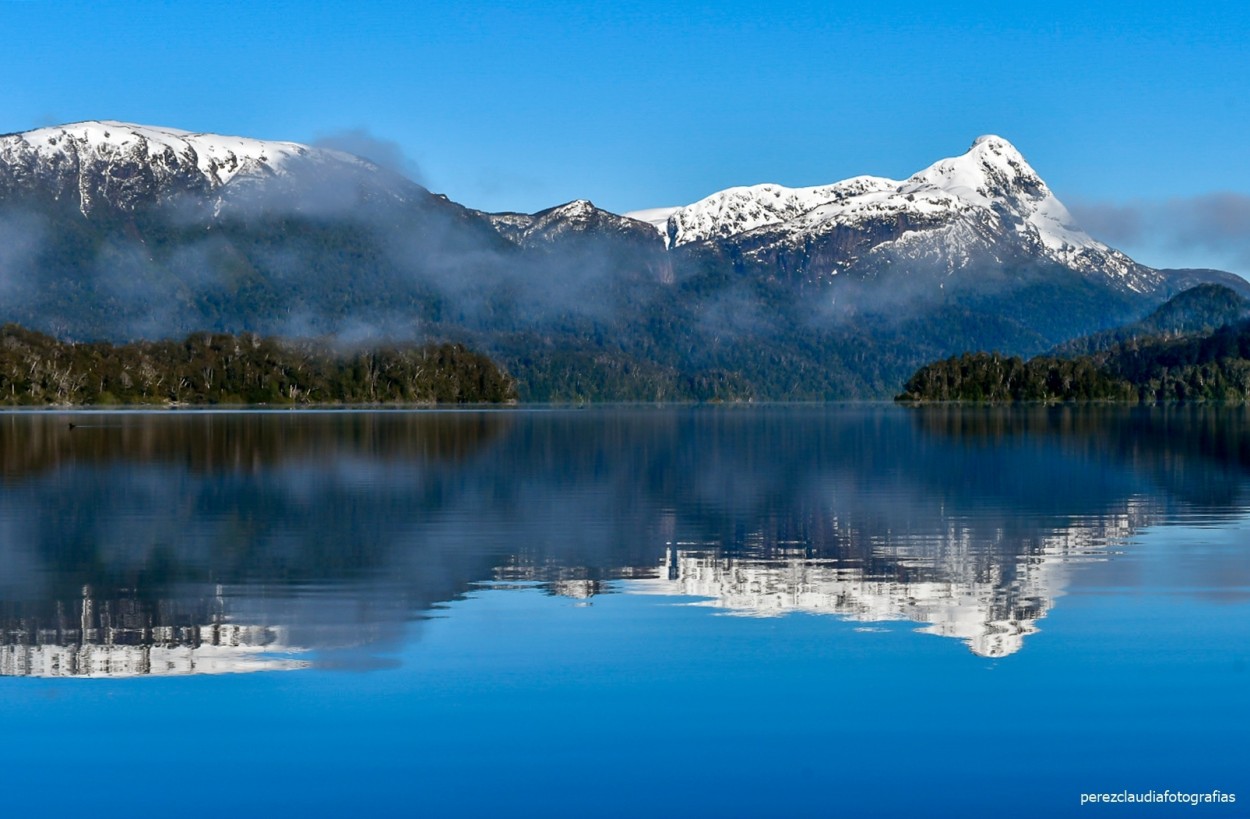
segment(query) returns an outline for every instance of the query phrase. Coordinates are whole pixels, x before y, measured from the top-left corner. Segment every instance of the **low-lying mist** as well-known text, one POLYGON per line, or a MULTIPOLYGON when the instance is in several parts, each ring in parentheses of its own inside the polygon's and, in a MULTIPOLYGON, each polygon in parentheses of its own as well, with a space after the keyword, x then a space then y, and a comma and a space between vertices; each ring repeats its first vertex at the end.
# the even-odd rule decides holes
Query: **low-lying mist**
MULTIPOLYGON (((1103 325, 1130 310, 1097 294, 1084 308, 1073 304, 1090 293, 1066 278, 1052 286, 1025 263, 956 267, 946 253, 917 256, 889 243, 835 265, 841 247, 801 247, 762 259, 751 255, 750 244, 685 246, 669 251, 651 231, 617 227, 599 210, 565 217, 557 210, 508 219, 542 228, 523 240, 503 235, 487 215, 464 208, 373 162, 317 151, 293 160, 278 174, 240 176, 222 188, 205 192, 202 183, 113 206, 96 199, 87 209, 70 194, 9 204, 0 214, 0 319, 74 341, 183 338, 198 331, 319 339, 353 349, 385 342, 457 341, 501 360, 520 380, 522 397, 529 400, 879 397, 891 395, 915 368, 938 356, 987 347, 1027 355, 1103 325), (1039 304, 1055 307, 1040 319, 1039 304), (1038 330, 1043 319, 1057 327, 1038 330)), ((871 237, 840 236, 838 242, 869 246, 871 237)))

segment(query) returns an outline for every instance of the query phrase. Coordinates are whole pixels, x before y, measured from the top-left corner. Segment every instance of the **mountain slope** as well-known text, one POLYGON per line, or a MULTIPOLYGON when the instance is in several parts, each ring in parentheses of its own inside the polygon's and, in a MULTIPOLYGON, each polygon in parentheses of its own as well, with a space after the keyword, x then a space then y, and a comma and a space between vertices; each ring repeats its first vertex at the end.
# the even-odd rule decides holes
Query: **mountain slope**
POLYGON ((297 335, 352 332, 369 324, 402 336, 412 336, 443 281, 481 271, 514 248, 479 215, 360 158, 304 146, 108 122, 89 122, 0 137, 0 239, 9 239, 9 251, 0 257, 0 291, 7 320, 64 337, 115 340, 181 336, 197 330, 297 335))

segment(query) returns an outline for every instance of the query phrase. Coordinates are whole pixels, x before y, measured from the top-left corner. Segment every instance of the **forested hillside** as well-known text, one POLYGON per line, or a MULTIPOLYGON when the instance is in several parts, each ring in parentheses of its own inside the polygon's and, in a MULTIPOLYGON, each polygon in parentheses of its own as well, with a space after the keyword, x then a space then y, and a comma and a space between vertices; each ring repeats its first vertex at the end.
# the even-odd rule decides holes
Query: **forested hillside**
POLYGON ((1176 336, 1199 333, 1209 333, 1221 327, 1250 317, 1250 300, 1226 286, 1208 283, 1196 286, 1177 294, 1140 321, 1075 339, 1058 346, 1047 354, 1054 356, 1067 357, 1098 353, 1133 340, 1154 336, 1176 336))

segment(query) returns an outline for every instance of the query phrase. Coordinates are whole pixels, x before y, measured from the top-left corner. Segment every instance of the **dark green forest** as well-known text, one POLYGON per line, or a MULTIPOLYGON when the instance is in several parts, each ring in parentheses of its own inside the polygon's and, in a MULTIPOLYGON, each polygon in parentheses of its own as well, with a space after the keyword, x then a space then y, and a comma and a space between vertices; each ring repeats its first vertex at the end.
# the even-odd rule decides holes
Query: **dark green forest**
POLYGON ((293 342, 247 334, 194 333, 182 341, 148 341, 125 344, 64 342, 11 324, 0 328, 0 405, 248 405, 496 403, 516 400, 515 381, 486 357, 455 344, 417 346, 390 345, 349 351, 316 341, 293 342))
POLYGON ((925 401, 1014 402, 1023 401, 1215 401, 1244 402, 1250 400, 1250 322, 1243 322, 1208 333, 1178 337, 1157 336, 1133 339, 1100 354, 1061 358, 1039 356, 1027 361, 994 353, 967 353, 928 365, 915 372, 896 401, 925 401))
POLYGON ((1026 361, 1016 356, 1009 357, 996 353, 976 352, 956 356, 924 366, 908 380, 897 401, 953 401, 986 402, 1100 400, 1135 400, 1137 396, 1132 385, 1109 374, 1090 356, 1073 359, 1060 359, 1039 356, 1026 361))

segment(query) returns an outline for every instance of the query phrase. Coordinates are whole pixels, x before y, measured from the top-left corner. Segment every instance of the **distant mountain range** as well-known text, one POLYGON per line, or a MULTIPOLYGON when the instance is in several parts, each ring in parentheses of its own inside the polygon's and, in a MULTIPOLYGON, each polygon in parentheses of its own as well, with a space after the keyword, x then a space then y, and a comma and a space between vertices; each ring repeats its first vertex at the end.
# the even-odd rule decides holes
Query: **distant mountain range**
POLYGON ((1228 287, 1216 284, 1202 284, 1183 291, 1166 302, 1141 320, 1069 341, 1048 352, 1050 356, 1067 357, 1102 353, 1115 347, 1153 337, 1161 337, 1168 340, 1187 335, 1209 335, 1223 327, 1250 319, 1250 299, 1228 287))
POLYGON ((1001 137, 982 137, 962 156, 943 160, 901 182, 867 176, 803 190, 772 185, 727 189, 688 206, 616 215, 580 200, 533 214, 485 213, 465 207, 356 156, 305 146, 110 122, 86 122, 0 136, 0 319, 71 340, 181 337, 195 330, 334 337, 347 344, 383 339, 457 340, 496 357, 518 379, 523 400, 805 399, 889 396, 925 361, 975 348, 1032 355, 1075 338, 1137 319, 1185 288, 1214 281, 1250 296, 1250 284, 1228 272, 1153 270, 1087 236, 1019 153, 1001 137))

